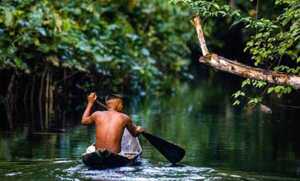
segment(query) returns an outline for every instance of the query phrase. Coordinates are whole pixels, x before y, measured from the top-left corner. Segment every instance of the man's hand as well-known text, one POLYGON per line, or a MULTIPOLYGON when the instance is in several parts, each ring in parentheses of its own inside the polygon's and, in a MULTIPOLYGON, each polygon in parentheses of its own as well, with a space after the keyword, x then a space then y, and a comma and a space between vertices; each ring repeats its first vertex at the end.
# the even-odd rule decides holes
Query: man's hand
POLYGON ((139 135, 140 134, 144 132, 145 130, 145 129, 139 126, 137 126, 136 131, 139 135))
POLYGON ((89 94, 87 98, 88 103, 93 104, 94 104, 95 100, 96 102, 97 96, 95 92, 93 92, 89 94))
POLYGON ((93 105, 97 98, 97 96, 95 92, 90 93, 87 97, 87 99, 88 103, 84 112, 82 116, 82 118, 81 123, 84 124, 92 124, 94 122, 93 115, 92 117, 91 112, 93 105))

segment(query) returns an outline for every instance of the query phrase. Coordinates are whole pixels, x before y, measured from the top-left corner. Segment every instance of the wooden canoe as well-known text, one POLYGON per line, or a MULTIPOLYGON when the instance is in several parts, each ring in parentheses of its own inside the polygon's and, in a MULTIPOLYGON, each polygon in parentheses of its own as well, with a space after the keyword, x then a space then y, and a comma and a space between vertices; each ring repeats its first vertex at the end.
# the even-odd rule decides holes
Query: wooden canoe
POLYGON ((125 129, 122 137, 121 146, 121 152, 118 154, 113 153, 107 150, 97 150, 93 152, 83 154, 82 159, 83 163, 88 166, 92 168, 100 169, 113 168, 117 167, 133 165, 137 163, 142 153, 142 149, 140 144, 138 138, 134 137, 129 133, 127 129, 125 129))

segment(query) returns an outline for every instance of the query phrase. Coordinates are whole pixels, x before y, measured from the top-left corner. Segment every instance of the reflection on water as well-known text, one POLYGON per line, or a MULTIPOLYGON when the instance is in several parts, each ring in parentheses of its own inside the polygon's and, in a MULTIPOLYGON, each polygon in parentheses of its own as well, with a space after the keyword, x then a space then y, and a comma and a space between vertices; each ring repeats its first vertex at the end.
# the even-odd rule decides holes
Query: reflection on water
MULTIPOLYGON (((218 172, 212 168, 185 166, 172 166, 164 164, 153 164, 148 161, 143 159, 141 164, 137 166, 116 168, 115 169, 99 170, 93 170, 88 168, 78 161, 69 161, 65 160, 55 161, 42 161, 44 162, 34 161, 30 164, 22 163, 12 163, 17 170, 13 171, 11 170, 7 173, 4 174, 5 180, 16 180, 20 179, 25 180, 35 179, 37 180, 41 179, 58 180, 85 180, 89 179, 96 180, 154 180, 152 181, 161 180, 238 180, 244 180, 247 178, 242 176, 218 172)), ((256 180, 254 177, 252 180, 256 180)))
POLYGON ((266 116, 256 113, 245 113, 233 109, 231 105, 230 94, 221 88, 202 85, 197 88, 191 88, 187 86, 182 86, 171 96, 158 98, 154 97, 149 97, 142 100, 132 99, 127 111, 137 123, 142 125, 150 132, 177 143, 183 146, 187 153, 180 166, 172 168, 167 162, 145 139, 141 138, 143 149, 143 158, 140 165, 133 167, 126 167, 102 171, 98 170, 90 170, 81 163, 80 156, 94 140, 94 127, 73 126, 64 133, 35 133, 31 134, 28 128, 21 129, 11 133, 1 131, 0 144, 0 177, 6 180, 81 180, 85 179, 106 180, 297 180, 300 173, 300 163, 299 134, 296 128, 300 125, 290 117, 280 115, 266 116))

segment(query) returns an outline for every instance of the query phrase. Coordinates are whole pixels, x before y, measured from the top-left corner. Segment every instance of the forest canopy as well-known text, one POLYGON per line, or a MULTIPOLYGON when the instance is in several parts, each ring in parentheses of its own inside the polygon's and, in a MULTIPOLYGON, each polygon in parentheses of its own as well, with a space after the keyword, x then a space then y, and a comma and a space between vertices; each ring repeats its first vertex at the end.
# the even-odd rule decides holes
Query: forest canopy
POLYGON ((188 77, 187 70, 189 62, 190 51, 186 43, 193 35, 193 31, 186 31, 190 24, 186 21, 187 13, 176 7, 170 5, 168 1, 152 0, 63 0, 59 1, 47 0, 2 0, 0 4, 0 80, 1 84, 0 95, 0 106, 4 105, 7 119, 3 124, 11 129, 17 124, 18 120, 31 123, 34 129, 47 130, 58 126, 63 128, 69 113, 73 116, 74 110, 79 110, 83 107, 82 101, 88 92, 96 91, 100 99, 109 93, 123 93, 137 95, 144 95, 147 91, 153 94, 159 94, 171 89, 173 81, 184 77, 188 77), (15 114, 20 110, 24 111, 25 118, 16 118, 19 114, 15 114))
POLYGON ((109 87, 114 87, 129 83, 132 89, 144 89, 156 86, 167 79, 182 72, 186 67, 189 50, 185 44, 191 33, 185 31, 187 23, 182 23, 183 13, 167 2, 148 0, 139 1, 133 0, 113 1, 97 0, 67 0, 61 1, 43 0, 39 1, 31 0, 1 0, 0 13, 0 69, 7 69, 27 74, 35 74, 41 72, 48 66, 58 69, 65 69, 81 72, 95 76, 103 76, 112 78, 109 87))

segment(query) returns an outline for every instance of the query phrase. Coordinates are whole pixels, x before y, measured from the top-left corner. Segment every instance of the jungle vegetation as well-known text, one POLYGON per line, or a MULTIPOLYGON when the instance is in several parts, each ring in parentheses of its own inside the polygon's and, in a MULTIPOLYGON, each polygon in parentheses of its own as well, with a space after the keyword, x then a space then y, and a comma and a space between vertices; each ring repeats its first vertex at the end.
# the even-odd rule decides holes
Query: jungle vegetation
MULTIPOLYGON (((169 91, 177 80, 193 79, 193 75, 190 73, 191 53, 197 54, 197 63, 201 53, 197 38, 191 20, 196 16, 201 18, 208 49, 217 54, 249 66, 259 68, 268 71, 274 71, 288 75, 299 76, 300 72, 299 62, 300 42, 300 5, 299 0, 271 0, 267 1, 255 0, 251 1, 239 0, 172 0, 168 1, 154 0, 66 0, 59 1, 43 0, 2 0, 0 4, 0 77, 1 84, 0 93, 0 100, 5 110, 7 122, 4 126, 12 128, 17 124, 15 111, 20 110, 25 117, 22 121, 31 123, 34 129, 47 130, 54 126, 63 128, 69 111, 80 110, 80 103, 89 91, 96 91, 103 95, 113 92, 130 93, 143 95, 149 92, 156 94, 169 91), (234 31, 234 36, 228 37, 229 31, 234 31)), ((241 84, 240 90, 233 94, 234 105, 244 104, 255 105, 274 95, 279 97, 296 92, 298 88, 290 84, 278 84, 261 79, 246 78, 241 84)))
MULTIPOLYGON (((263 2, 259 0, 249 2, 232 0, 228 2, 220 0, 213 1, 195 0, 172 0, 171 2, 180 6, 184 6, 189 9, 191 16, 197 16, 203 18, 206 26, 208 26, 206 33, 210 34, 211 37, 218 37, 217 34, 224 30, 224 23, 220 23, 223 20, 229 30, 237 26, 241 26, 244 52, 249 56, 244 60, 238 60, 244 64, 236 63, 221 57, 214 56, 217 61, 212 64, 213 59, 211 55, 203 58, 200 62, 206 63, 218 69, 239 75, 246 78, 241 84, 241 89, 232 95, 236 99, 233 105, 240 105, 240 99, 248 100, 248 105, 255 105, 262 102, 264 97, 268 94, 276 94, 279 98, 284 94, 289 94, 294 90, 300 89, 299 79, 300 67, 299 65, 300 61, 300 0, 279 0, 263 2), (253 67, 245 67, 245 64, 253 67), (230 62, 229 66, 224 64, 230 62), (254 66, 260 68, 255 70, 254 66)), ((202 52, 205 57, 206 50, 202 48, 202 52)))
MULTIPOLYGON (((139 94, 150 89, 154 92, 159 92, 163 89, 168 89, 172 83, 171 78, 184 76, 188 61, 189 50, 186 44, 192 33, 186 31, 188 25, 183 18, 185 13, 166 2, 162 3, 158 0, 147 0, 143 1, 131 0, 114 1, 98 0, 65 0, 61 1, 43 0, 39 1, 31 0, 3 0, 0 6, 0 60, 2 101, 6 107, 7 117, 10 129, 14 124, 14 117, 16 110, 20 110, 21 104, 33 114, 28 116, 29 120, 40 120, 32 124, 38 129, 46 130, 51 127, 50 121, 55 119, 55 112, 66 111, 60 104, 73 104, 72 98, 84 97, 86 92, 93 90, 104 94, 112 92, 122 93, 130 91, 139 94)), ((73 100, 75 108, 79 107, 73 100)))

